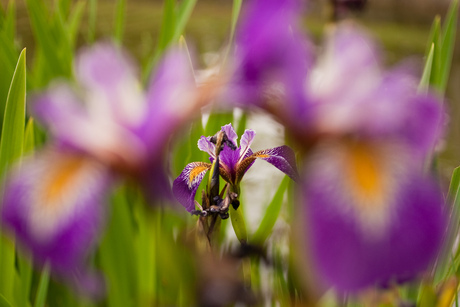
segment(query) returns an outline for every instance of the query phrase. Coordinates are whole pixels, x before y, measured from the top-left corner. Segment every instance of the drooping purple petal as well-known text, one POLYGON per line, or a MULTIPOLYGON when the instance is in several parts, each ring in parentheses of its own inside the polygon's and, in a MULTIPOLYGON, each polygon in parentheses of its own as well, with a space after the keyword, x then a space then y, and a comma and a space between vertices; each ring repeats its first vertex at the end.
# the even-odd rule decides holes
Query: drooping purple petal
POLYGON ((255 131, 250 129, 246 129, 241 138, 240 143, 240 147, 239 152, 240 150, 240 159, 238 160, 242 161, 246 156, 246 155, 250 149, 250 145, 251 145, 256 133, 255 132, 255 131))
POLYGON ((238 139, 238 135, 237 134, 232 126, 232 124, 231 123, 221 127, 222 131, 225 132, 228 138, 233 144, 236 147, 234 148, 238 147, 237 140, 238 139))
POLYGON ((210 140, 206 137, 202 136, 198 141, 198 148, 202 151, 207 152, 210 156, 211 158, 215 159, 215 149, 216 145, 209 141, 210 140))
POLYGON ((435 183, 427 179, 423 179, 421 174, 417 174, 400 189, 394 204, 388 204, 388 221, 378 236, 371 236, 375 231, 370 223, 363 228, 363 217, 340 209, 349 206, 343 197, 338 196, 336 192, 314 182, 315 178, 308 182, 303 190, 308 208, 306 223, 310 237, 311 248, 318 277, 322 280, 325 286, 331 286, 340 292, 361 290, 366 287, 377 285, 386 286, 392 283, 412 279, 428 268, 429 264, 433 261, 441 245, 443 235, 446 229, 446 217, 443 211, 443 206, 442 196, 436 187, 435 183))
POLYGON ((259 151, 244 159, 238 166, 236 180, 238 183, 242 178, 244 174, 254 162, 255 159, 258 158, 264 160, 268 162, 283 172, 296 182, 299 176, 296 165, 295 154, 293 150, 289 146, 283 145, 284 146, 276 147, 271 149, 267 149, 259 151))
POLYGON ((112 181, 106 168, 100 164, 77 155, 58 152, 52 149, 48 149, 36 155, 36 157, 23 160, 21 167, 14 170, 7 176, 1 210, 1 218, 3 227, 9 232, 14 234, 21 246, 31 251, 35 260, 42 264, 48 262, 55 273, 67 279, 72 280, 76 272, 88 276, 84 271, 85 258, 94 246, 105 218, 105 199, 112 181))
POLYGON ((174 180, 173 185, 173 193, 175 197, 180 204, 185 207, 188 212, 190 212, 195 209, 194 199, 197 190, 207 171, 211 168, 211 164, 207 163, 199 162, 192 162, 186 166, 179 176, 174 180))
POLYGON ((446 218, 443 206, 442 195, 434 182, 422 175, 420 161, 413 159, 411 149, 404 144, 391 142, 387 140, 357 141, 344 140, 323 142, 312 155, 303 178, 302 193, 305 203, 307 232, 309 245, 319 279, 323 279, 325 286, 331 286, 340 291, 357 291, 367 287, 410 279, 425 270, 438 252, 446 227, 446 218))

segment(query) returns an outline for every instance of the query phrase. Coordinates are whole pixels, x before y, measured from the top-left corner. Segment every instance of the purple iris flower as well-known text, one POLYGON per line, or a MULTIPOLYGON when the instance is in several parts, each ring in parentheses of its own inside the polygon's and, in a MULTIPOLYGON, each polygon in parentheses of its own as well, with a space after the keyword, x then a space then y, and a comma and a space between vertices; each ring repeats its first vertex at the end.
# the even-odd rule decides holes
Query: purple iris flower
POLYGON ((316 141, 306 162, 302 194, 306 202, 306 227, 316 269, 326 285, 334 286, 338 291, 356 291, 372 285, 384 285, 413 278, 428 267, 438 254, 446 229, 447 221, 442 195, 433 179, 423 173, 425 159, 432 151, 442 132, 443 112, 441 103, 433 96, 417 93, 417 80, 401 68, 386 72, 380 66, 372 41, 352 27, 343 26, 334 30, 329 37, 325 52, 307 81, 307 90, 314 112, 313 133, 325 136, 316 141))
MULTIPOLYGON (((296 181, 298 177, 295 159, 295 155, 292 149, 285 145, 278 147, 258 151, 253 153, 250 146, 255 136, 255 131, 251 130, 246 130, 242 136, 238 148, 237 141, 238 136, 230 123, 222 127, 221 131, 225 133, 231 145, 225 145, 219 156, 219 174, 230 186, 232 191, 239 191, 239 184, 247 170, 250 168, 257 158, 267 161, 296 181)), ((194 211, 195 207, 194 198, 198 188, 207 171, 211 169, 212 164, 203 162, 192 162, 186 166, 179 176, 174 180, 173 187, 173 193, 177 200, 190 212, 194 211)), ((211 141, 211 137, 206 137, 202 136, 198 142, 198 148, 202 151, 207 152, 210 156, 211 162, 216 160, 216 145, 211 141)))
POLYGON ((14 233, 17 239, 31 252, 38 263, 48 262, 55 273, 86 288, 94 286, 90 273, 85 272, 85 258, 94 246, 103 225, 107 209, 105 205, 106 199, 115 182, 122 178, 135 179, 150 196, 158 191, 168 191, 169 187, 164 168, 163 153, 171 135, 193 112, 201 103, 186 54, 175 50, 169 51, 158 67, 147 92, 143 92, 135 70, 129 58, 120 50, 108 44, 99 44, 80 53, 75 66, 77 85, 73 87, 65 83, 58 84, 36 98, 31 106, 33 114, 47 126, 53 138, 53 143, 25 160, 7 176, 1 210, 2 227, 14 233))
POLYGON ((243 38, 238 40, 240 56, 246 59, 236 73, 238 79, 254 64, 259 72, 257 95, 248 96, 254 101, 243 101, 246 107, 257 106, 269 112, 282 123, 304 155, 301 182, 302 209, 305 213, 304 223, 305 237, 317 277, 323 286, 335 288, 339 292, 360 290, 366 287, 407 280, 415 277, 428 268, 439 252, 446 229, 447 219, 442 196, 434 180, 423 172, 423 166, 442 134, 444 118, 442 104, 434 95, 417 92, 418 80, 402 67, 387 71, 381 67, 377 51, 371 39, 351 25, 340 25, 330 30, 326 47, 314 65, 303 65, 314 57, 297 46, 302 44, 290 42, 289 60, 281 53, 272 53, 274 43, 297 39, 287 30, 272 38, 265 34, 265 26, 257 30, 259 20, 268 14, 279 23, 267 26, 283 29, 292 25, 292 21, 284 16, 297 16, 289 2, 271 0, 285 9, 276 11, 264 1, 252 0, 241 29, 253 29, 252 37, 264 38, 257 44, 243 38), (268 58, 252 59, 251 55, 257 52, 270 54, 268 58))

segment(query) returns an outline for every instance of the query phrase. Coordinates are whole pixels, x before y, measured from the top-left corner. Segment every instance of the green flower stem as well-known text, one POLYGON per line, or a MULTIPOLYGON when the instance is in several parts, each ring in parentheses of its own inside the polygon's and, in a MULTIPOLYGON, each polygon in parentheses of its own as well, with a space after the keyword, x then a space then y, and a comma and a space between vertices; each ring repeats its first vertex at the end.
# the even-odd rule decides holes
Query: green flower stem
MULTIPOLYGON (((236 211, 231 205, 229 210, 233 228, 237 237, 241 244, 246 244, 248 240, 248 237, 246 228, 243 214, 241 209, 239 207, 236 211)), ((240 194, 240 190, 238 185, 231 185, 230 192, 236 193, 238 195, 238 199, 240 194)))

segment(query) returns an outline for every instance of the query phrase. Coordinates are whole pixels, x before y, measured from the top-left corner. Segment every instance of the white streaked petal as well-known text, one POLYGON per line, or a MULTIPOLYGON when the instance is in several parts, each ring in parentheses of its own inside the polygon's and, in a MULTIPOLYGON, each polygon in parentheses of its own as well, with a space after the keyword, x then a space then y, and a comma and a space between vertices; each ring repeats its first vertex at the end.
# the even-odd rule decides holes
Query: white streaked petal
POLYGON ((93 201, 102 197, 96 194, 104 190, 107 183, 107 176, 106 169, 100 164, 81 156, 62 154, 51 150, 41 154, 36 160, 27 161, 22 169, 24 183, 28 188, 29 194, 23 195, 24 207, 28 207, 26 219, 30 234, 38 241, 44 243, 55 238, 58 233, 90 206, 101 206, 93 201))
POLYGON ((401 145, 390 142, 366 142, 352 140, 348 141, 333 141, 322 144, 317 150, 311 162, 308 180, 322 187, 324 195, 328 194, 332 198, 337 199, 337 212, 351 216, 357 223, 363 232, 367 233, 371 239, 382 235, 389 224, 394 214, 396 204, 401 193, 401 188, 408 179, 410 172, 413 168, 409 153, 401 145))

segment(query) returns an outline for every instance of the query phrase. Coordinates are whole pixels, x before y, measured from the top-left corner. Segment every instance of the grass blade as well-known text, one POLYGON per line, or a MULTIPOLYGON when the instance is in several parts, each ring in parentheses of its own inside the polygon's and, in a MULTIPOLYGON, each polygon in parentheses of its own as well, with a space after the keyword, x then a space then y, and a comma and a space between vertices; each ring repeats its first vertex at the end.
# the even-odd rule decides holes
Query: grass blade
POLYGON ((432 68, 434 51, 435 47, 435 44, 433 43, 426 59, 426 60, 423 72, 422 77, 419 84, 418 91, 421 92, 426 92, 430 83, 431 74, 432 68))
MULTIPOLYGON (((11 164, 21 156, 24 136, 25 114, 26 80, 26 68, 25 64, 26 58, 25 48, 21 53, 14 73, 7 99, 3 123, 3 126, 0 143, 0 176, 3 176, 11 164)), ((0 276, 0 291, 7 299, 13 297, 13 283, 15 271, 15 246, 14 241, 4 237, 0 237, 0 270, 2 273, 0 276)))
POLYGON ((181 36, 190 17, 196 4, 197 0, 186 0, 181 2, 178 9, 176 17, 176 23, 174 29, 174 33, 172 39, 173 41, 177 41, 180 37, 181 36))
POLYGON ((258 228, 254 234, 251 241, 255 244, 263 245, 264 243, 271 233, 274 226, 278 218, 283 202, 284 195, 287 189, 288 185, 289 177, 285 176, 278 188, 270 203, 266 209, 265 214, 258 228))
POLYGON ((232 14, 231 21, 230 43, 230 45, 232 45, 235 32, 236 26, 241 9, 242 1, 243 0, 233 0, 232 14))
POLYGON ((440 89, 442 94, 444 94, 449 76, 452 62, 453 50, 455 44, 456 32, 458 16, 458 0, 453 0, 450 7, 444 24, 443 24, 441 52, 440 75, 440 89))
POLYGON ((96 29, 97 9, 97 0, 89 0, 89 5, 88 22, 88 26, 87 39, 90 43, 94 42, 96 34, 96 29))
POLYGON ((44 307, 45 305, 49 282, 50 274, 50 269, 48 264, 46 264, 43 268, 40 278, 38 288, 35 299, 34 306, 35 307, 44 307))
POLYGON ((115 26, 113 27, 115 28, 114 35, 115 41, 119 44, 121 44, 123 37, 124 28, 125 20, 126 0, 118 0, 116 6, 115 26))
POLYGON ((25 121, 26 83, 26 50, 24 49, 21 53, 14 73, 7 99, 0 144, 0 174, 4 174, 10 164, 12 163, 22 155, 25 121))

